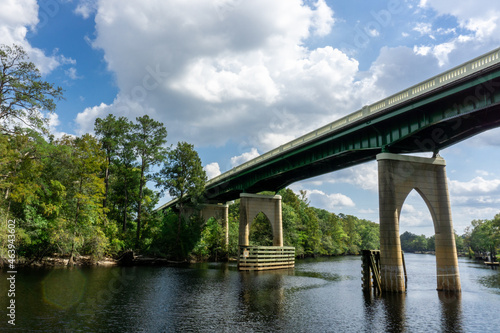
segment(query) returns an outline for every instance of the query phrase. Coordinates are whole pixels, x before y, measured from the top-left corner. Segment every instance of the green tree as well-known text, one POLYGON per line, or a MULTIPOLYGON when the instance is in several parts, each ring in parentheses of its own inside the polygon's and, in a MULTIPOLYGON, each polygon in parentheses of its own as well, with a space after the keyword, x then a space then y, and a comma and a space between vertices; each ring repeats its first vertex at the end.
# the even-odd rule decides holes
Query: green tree
MULTIPOLYGON (((141 180, 141 172, 135 157, 133 135, 130 131, 131 127, 127 125, 127 128, 123 143, 117 153, 117 158, 112 165, 115 177, 112 186, 113 192, 112 190, 113 201, 117 208, 117 216, 116 220, 121 222, 123 232, 127 232, 127 227, 128 221, 133 219, 133 202, 139 202, 139 188, 141 180)), ((134 212, 138 212, 136 208, 134 212)))
POLYGON ((167 131, 162 123, 154 120, 147 115, 136 118, 137 123, 133 125, 133 133, 132 137, 133 145, 136 155, 140 160, 140 171, 139 194, 137 212, 136 245, 137 248, 139 248, 140 237, 141 233, 142 213, 144 194, 144 190, 147 180, 151 178, 150 172, 150 168, 161 163, 165 156, 167 151, 163 146, 166 143, 167 131))
POLYGON ((192 254, 203 260, 212 259, 216 261, 221 257, 225 250, 225 234, 224 229, 217 219, 211 217, 206 223, 201 234, 200 240, 196 244, 193 249, 192 254))
POLYGON ((359 221, 355 216, 349 215, 339 214, 339 216, 342 220, 343 224, 343 229, 347 236, 347 252, 351 254, 358 254, 361 249, 362 245, 362 239, 358 229, 359 221))
POLYGON ((64 246, 68 248, 70 253, 70 258, 68 265, 72 264, 74 255, 79 249, 87 247, 89 251, 97 257, 101 256, 107 246, 107 240, 103 232, 102 228, 106 219, 102 205, 104 194, 104 179, 99 177, 106 164, 106 158, 97 139, 87 134, 80 138, 65 137, 60 140, 60 144, 70 147, 70 157, 72 168, 66 170, 65 185, 68 194, 66 210, 61 232, 58 238, 62 240, 64 246))
POLYGON ((252 222, 250 230, 249 240, 251 245, 258 246, 273 246, 273 236, 271 224, 269 220, 265 214, 259 213, 252 222))
POLYGON ((360 224, 359 225, 361 240, 361 250, 368 249, 368 250, 375 249, 379 249, 380 245, 380 235, 379 231, 380 229, 378 224, 367 220, 359 220, 360 224))
POLYGON ((94 129, 97 136, 100 140, 102 147, 106 154, 106 158, 107 162, 105 170, 105 191, 103 205, 105 209, 107 206, 109 187, 110 168, 120 149, 123 149, 124 143, 131 128, 131 123, 124 117, 117 118, 111 114, 104 118, 97 118, 95 121, 94 129))
POLYGON ((32 62, 28 62, 26 52, 18 45, 9 46, 5 45, 0 45, 0 133, 8 132, 13 133, 12 125, 16 126, 16 123, 22 123, 34 129, 41 130, 46 132, 47 119, 42 116, 41 111, 47 111, 52 112, 56 106, 53 99, 62 99, 62 89, 42 80, 40 72, 32 62))
POLYGON ((178 220, 176 244, 179 244, 181 230, 182 218, 185 203, 189 200, 195 205, 202 196, 207 178, 206 173, 202 166, 201 160, 198 155, 198 153, 194 150, 194 146, 185 142, 179 142, 176 148, 171 151, 168 155, 168 159, 160 171, 156 176, 157 187, 160 187, 162 192, 168 191, 170 195, 178 200, 178 206, 180 211, 178 220))
POLYGON ((497 214, 493 220, 474 220, 471 222, 471 226, 467 227, 465 237, 470 248, 475 252, 483 253, 490 252, 495 255, 496 250, 500 244, 500 239, 499 235, 500 231, 500 216, 497 214))

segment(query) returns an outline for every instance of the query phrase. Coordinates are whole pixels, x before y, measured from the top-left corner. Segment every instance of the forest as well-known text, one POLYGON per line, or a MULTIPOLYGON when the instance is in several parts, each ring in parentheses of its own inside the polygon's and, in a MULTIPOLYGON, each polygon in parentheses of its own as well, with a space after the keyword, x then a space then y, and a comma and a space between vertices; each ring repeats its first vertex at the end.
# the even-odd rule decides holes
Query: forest
MULTIPOLYGON (((497 214, 492 220, 473 220, 469 226, 465 228, 463 235, 458 235, 455 231, 455 240, 458 253, 471 257, 485 255, 489 253, 495 256, 500 245, 500 214, 497 214)), ((402 250, 406 252, 430 252, 435 251, 435 236, 426 237, 425 235, 418 235, 408 232, 404 232, 400 237, 402 250)))
MULTIPOLYGON (((171 210, 155 211, 161 196, 166 193, 179 200, 180 212, 188 205, 197 206, 203 203, 203 188, 207 178, 200 159, 193 145, 182 141, 173 146, 167 144, 167 131, 164 124, 145 115, 132 120, 110 114, 95 121, 94 134, 53 136, 48 129, 48 118, 43 115, 55 111, 57 101, 63 98, 62 89, 44 81, 37 67, 28 60, 22 47, 1 45, 0 53, 0 258, 8 258, 9 249, 15 248, 17 258, 29 263, 39 262, 48 256, 66 256, 71 264, 81 256, 85 255, 97 260, 105 256, 116 257, 125 251, 131 250, 144 255, 180 260, 226 260, 237 255, 239 212, 239 200, 229 203, 229 246, 225 245, 225 231, 221 222, 214 219, 203 221, 195 214, 188 219, 171 210), (15 237, 9 237, 11 224, 15 224, 15 237)), ((311 207, 306 192, 295 193, 287 188, 275 193, 282 196, 284 246, 294 246, 298 257, 325 255, 357 254, 363 249, 379 249, 379 228, 377 223, 342 214, 311 207)), ((463 236, 457 236, 457 246, 462 251, 474 252, 495 251, 500 242, 500 214, 492 220, 473 221, 463 236)), ((254 245, 268 245, 272 243, 271 226, 264 214, 259 214, 252 224, 250 243, 254 245)), ((401 236, 404 251, 425 251, 433 249, 433 239, 406 233, 401 236)))

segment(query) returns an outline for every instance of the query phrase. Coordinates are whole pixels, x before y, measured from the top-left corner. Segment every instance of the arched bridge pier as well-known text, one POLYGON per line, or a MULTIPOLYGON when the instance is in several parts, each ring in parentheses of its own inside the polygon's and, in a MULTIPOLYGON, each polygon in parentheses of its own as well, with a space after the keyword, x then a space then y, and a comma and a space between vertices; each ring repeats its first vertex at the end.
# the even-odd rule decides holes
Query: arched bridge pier
POLYGON ((383 291, 400 292, 405 292, 405 279, 399 229, 399 222, 401 210, 404 202, 409 193, 414 189, 421 195, 430 211, 434 225, 437 279, 437 289, 445 291, 460 291, 461 287, 449 196, 445 167, 445 160, 438 156, 431 158, 426 158, 385 153, 377 154, 379 182, 380 245, 380 269, 381 287, 383 291))

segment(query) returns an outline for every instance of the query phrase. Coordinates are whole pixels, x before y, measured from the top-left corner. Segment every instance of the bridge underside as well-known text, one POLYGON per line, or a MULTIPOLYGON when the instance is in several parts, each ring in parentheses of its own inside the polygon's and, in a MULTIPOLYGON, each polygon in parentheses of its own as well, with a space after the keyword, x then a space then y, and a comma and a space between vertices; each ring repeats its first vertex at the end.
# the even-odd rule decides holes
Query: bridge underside
POLYGON ((211 185, 206 191, 206 199, 222 202, 237 199, 240 193, 257 193, 263 191, 277 191, 297 181, 317 176, 376 159, 376 155, 382 152, 399 153, 436 152, 465 139, 490 129, 500 126, 500 68, 496 67, 477 77, 457 81, 441 90, 425 94, 417 99, 406 102, 355 122, 337 133, 326 135, 267 161, 211 185))

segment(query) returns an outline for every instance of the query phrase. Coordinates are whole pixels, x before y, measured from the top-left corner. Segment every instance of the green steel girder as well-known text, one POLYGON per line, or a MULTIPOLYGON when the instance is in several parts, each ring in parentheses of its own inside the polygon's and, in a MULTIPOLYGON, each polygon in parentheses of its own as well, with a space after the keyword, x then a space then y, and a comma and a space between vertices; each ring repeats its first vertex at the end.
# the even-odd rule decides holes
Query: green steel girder
POLYGON ((255 193, 263 191, 276 191, 298 181, 366 162, 375 159, 377 154, 383 151, 395 153, 435 152, 489 129, 500 126, 500 68, 496 67, 443 87, 436 91, 424 95, 371 116, 363 118, 339 131, 329 134, 285 152, 272 158, 219 181, 206 189, 206 199, 222 202, 237 199, 242 192, 255 193))

